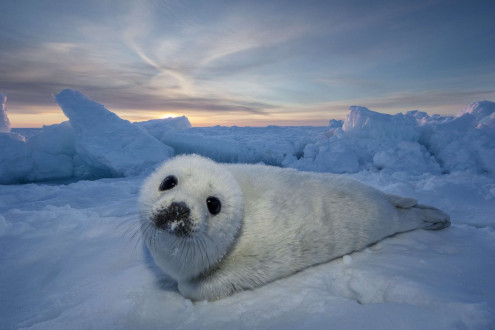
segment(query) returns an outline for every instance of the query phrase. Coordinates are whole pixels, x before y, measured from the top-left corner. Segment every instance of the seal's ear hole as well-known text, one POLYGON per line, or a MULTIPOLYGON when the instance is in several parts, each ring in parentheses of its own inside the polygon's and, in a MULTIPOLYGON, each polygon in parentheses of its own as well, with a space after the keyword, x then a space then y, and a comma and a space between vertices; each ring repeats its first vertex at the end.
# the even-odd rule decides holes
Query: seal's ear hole
POLYGON ((216 214, 220 213, 221 207, 221 203, 219 199, 213 196, 209 196, 206 201, 209 212, 213 215, 218 215, 216 214))
POLYGON ((178 183, 178 181, 176 177, 172 175, 169 175, 162 181, 159 187, 159 191, 164 191, 169 190, 176 186, 178 183))

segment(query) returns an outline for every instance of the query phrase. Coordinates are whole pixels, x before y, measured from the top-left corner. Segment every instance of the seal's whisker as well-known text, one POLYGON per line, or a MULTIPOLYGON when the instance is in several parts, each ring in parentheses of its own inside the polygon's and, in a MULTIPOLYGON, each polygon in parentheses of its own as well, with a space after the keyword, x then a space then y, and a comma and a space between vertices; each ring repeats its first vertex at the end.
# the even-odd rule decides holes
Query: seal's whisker
POLYGON ((184 250, 184 241, 182 240, 180 240, 178 241, 179 245, 178 243, 179 247, 178 245, 179 251, 179 255, 180 259, 186 258, 184 256, 183 258, 184 250))
POLYGON ((145 228, 143 231, 143 235, 146 243, 147 242, 150 246, 151 244, 151 238, 153 231, 153 227, 154 227, 151 223, 147 223, 145 228))
POLYGON ((135 250, 140 242, 143 242, 144 238, 142 234, 141 226, 135 226, 137 227, 133 229, 135 230, 134 232, 130 238, 130 242, 135 241, 136 241, 134 248, 135 250))
POLYGON ((190 249, 187 248, 188 242, 185 240, 183 240, 183 244, 186 255, 186 257, 185 257, 188 263, 191 261, 190 256, 190 249))
POLYGON ((199 236, 198 239, 194 241, 195 245, 197 245, 197 246, 199 252, 200 257, 201 255, 201 264, 204 264, 205 262, 204 258, 205 259, 202 248, 200 244, 201 240, 199 236))
POLYGON ((192 246, 192 248, 190 248, 191 252, 191 262, 196 262, 196 251, 197 247, 194 241, 193 242, 189 242, 189 246, 192 246))
MULTIPOLYGON (((148 240, 148 231, 150 230, 151 224, 147 223, 145 224, 140 226, 140 229, 141 235, 137 236, 138 238, 136 241, 134 248, 135 249, 137 249, 138 244, 141 242, 147 242, 148 240)), ((139 233, 139 232, 140 231, 136 232, 139 233)))
POLYGON ((152 226, 153 240, 153 246, 156 251, 156 247, 157 249, 156 245, 157 239, 158 229, 154 226, 152 226))
POLYGON ((180 242, 180 240, 173 240, 171 246, 171 250, 173 250, 177 249, 180 242))
POLYGON ((221 251, 219 251, 219 248, 215 241, 206 233, 205 232, 204 237, 205 237, 209 239, 214 247, 215 247, 215 250, 217 255, 221 254, 221 251))
POLYGON ((185 252, 185 260, 187 260, 187 263, 190 263, 190 257, 189 259, 190 252, 188 248, 187 249, 188 242, 186 240, 182 240, 183 244, 182 243, 184 254, 185 252))
POLYGON ((134 245, 133 251, 137 248, 137 244, 138 245, 140 241, 141 243, 143 238, 141 234, 141 225, 138 216, 131 216, 129 221, 122 223, 117 226, 117 230, 119 234, 128 239, 126 245, 134 245), (135 244, 132 243, 135 242, 135 244))
POLYGON ((201 247, 204 252, 208 265, 208 269, 211 265, 211 263, 209 257, 208 252, 205 246, 204 239, 203 237, 199 236, 198 239, 199 244, 201 244, 201 247))
POLYGON ((133 227, 139 224, 138 220, 137 222, 138 216, 137 216, 130 218, 130 221, 126 221, 121 223, 118 225, 117 224, 116 230, 118 233, 122 233, 121 232, 125 234, 130 228, 135 228, 133 227))

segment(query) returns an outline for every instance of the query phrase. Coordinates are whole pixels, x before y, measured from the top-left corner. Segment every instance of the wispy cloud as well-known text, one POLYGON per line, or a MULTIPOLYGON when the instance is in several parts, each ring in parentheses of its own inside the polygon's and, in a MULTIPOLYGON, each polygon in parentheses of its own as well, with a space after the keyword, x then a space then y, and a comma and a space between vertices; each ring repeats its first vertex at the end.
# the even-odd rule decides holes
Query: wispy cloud
POLYGON ((147 0, 143 1, 112 0, 77 3, 54 0, 35 7, 24 7, 12 2, 3 6, 0 15, 0 91, 8 96, 11 113, 37 112, 35 106, 55 107, 51 94, 65 88, 77 89, 112 109, 145 117, 161 111, 174 111, 197 117, 203 112, 220 119, 238 115, 240 122, 248 120, 261 122, 291 117, 294 123, 319 118, 323 122, 333 113, 339 116, 352 104, 361 104, 378 110, 416 108, 450 111, 453 107, 471 102, 474 97, 494 99, 490 89, 494 76, 495 37, 486 22, 493 16, 483 4, 467 5, 442 1, 414 2, 391 2, 373 1, 358 5, 352 2, 316 1, 309 3, 289 3, 282 1, 254 1, 239 3, 224 1, 207 2, 147 0))

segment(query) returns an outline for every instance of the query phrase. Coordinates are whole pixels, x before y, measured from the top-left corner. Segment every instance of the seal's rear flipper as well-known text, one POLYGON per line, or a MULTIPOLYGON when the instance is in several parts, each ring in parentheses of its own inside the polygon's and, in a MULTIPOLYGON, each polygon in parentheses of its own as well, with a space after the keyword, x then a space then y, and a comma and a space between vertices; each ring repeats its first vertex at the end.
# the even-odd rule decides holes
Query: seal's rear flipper
POLYGON ((427 205, 418 204, 413 207, 419 209, 420 209, 422 218, 424 225, 423 229, 430 230, 440 230, 449 227, 451 223, 450 220, 450 216, 438 209, 427 205))
POLYGON ((421 228, 429 230, 441 230, 451 225, 450 216, 438 209, 434 207, 426 205, 418 204, 416 199, 412 198, 399 196, 390 194, 386 194, 387 199, 406 217, 411 220, 414 220, 416 224, 416 228, 421 228))

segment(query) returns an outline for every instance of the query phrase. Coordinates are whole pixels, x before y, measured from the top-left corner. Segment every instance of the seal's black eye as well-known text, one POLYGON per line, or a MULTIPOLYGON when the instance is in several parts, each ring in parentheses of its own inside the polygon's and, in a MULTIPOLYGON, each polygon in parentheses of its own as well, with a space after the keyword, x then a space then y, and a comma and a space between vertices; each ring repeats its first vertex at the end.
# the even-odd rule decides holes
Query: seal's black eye
POLYGON ((206 201, 209 212, 213 215, 217 215, 220 212, 221 208, 221 203, 219 199, 215 197, 211 196, 209 196, 206 201))
POLYGON ((162 191, 169 190, 176 186, 178 182, 177 178, 175 176, 171 175, 169 176, 167 176, 161 183, 159 187, 159 191, 162 191))

